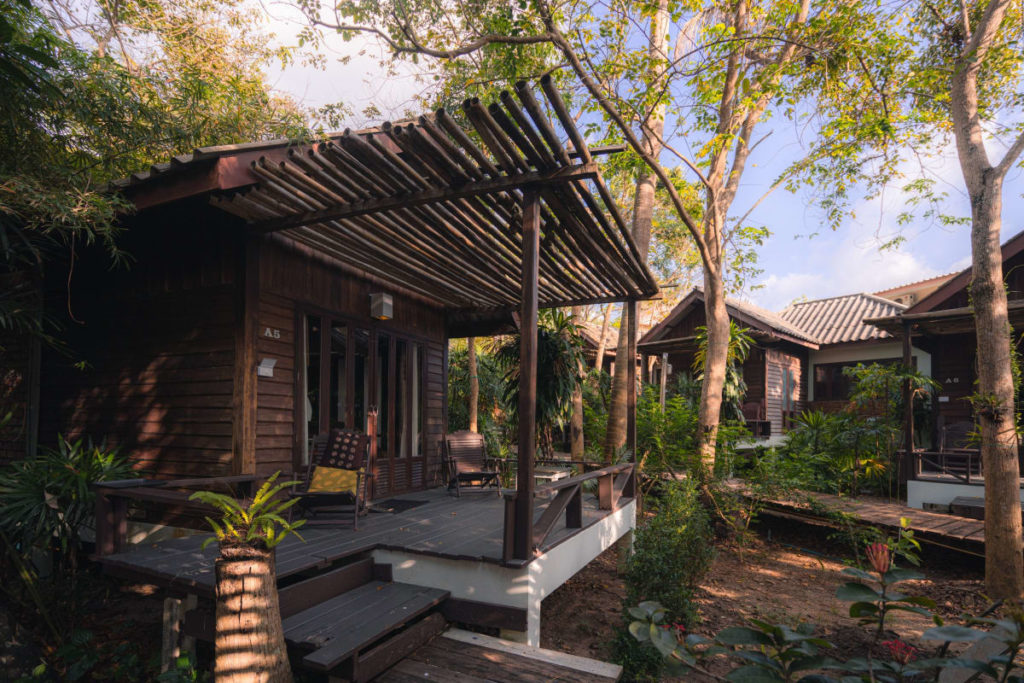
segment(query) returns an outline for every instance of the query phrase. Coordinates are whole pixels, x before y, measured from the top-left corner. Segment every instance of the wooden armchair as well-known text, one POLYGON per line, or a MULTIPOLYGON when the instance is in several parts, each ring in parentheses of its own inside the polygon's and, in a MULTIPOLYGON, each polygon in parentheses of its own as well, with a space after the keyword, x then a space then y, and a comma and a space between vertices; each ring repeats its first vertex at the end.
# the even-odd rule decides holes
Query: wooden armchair
POLYGON ((483 435, 466 430, 446 434, 444 440, 445 462, 449 477, 449 490, 453 490, 458 497, 463 487, 483 490, 493 488, 500 492, 500 482, 499 471, 485 464, 485 443, 483 435))
MULTIPOLYGON (((351 512, 351 522, 354 530, 358 528, 358 517, 366 512, 367 480, 370 476, 370 439, 365 433, 344 429, 336 429, 314 438, 310 461, 303 482, 291 491, 290 495, 301 499, 292 509, 300 508, 307 518, 320 512, 343 513, 351 512)), ((339 522, 337 518, 329 520, 309 520, 310 524, 339 522)))

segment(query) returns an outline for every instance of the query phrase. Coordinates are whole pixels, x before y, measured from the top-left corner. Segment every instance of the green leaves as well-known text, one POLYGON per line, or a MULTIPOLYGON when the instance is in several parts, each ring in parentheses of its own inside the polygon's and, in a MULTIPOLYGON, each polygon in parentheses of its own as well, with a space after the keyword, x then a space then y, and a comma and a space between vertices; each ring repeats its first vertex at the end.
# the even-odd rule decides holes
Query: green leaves
POLYGON ((298 502, 299 498, 281 499, 277 497, 283 489, 296 485, 297 481, 275 482, 281 473, 277 471, 263 483, 250 502, 241 501, 232 496, 210 491, 196 491, 188 498, 208 504, 218 509, 223 514, 219 521, 205 517, 215 535, 202 543, 204 548, 215 539, 223 545, 250 545, 269 549, 275 547, 291 533, 301 538, 297 531, 307 521, 288 522, 282 514, 298 502))

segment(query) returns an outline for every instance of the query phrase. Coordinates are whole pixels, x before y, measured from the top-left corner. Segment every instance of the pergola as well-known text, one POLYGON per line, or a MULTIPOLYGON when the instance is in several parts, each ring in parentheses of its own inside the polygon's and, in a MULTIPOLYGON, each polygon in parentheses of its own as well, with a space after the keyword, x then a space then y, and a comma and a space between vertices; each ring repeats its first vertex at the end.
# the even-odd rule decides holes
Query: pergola
MULTIPOLYGON (((217 206, 244 219, 251 233, 284 241, 444 310, 447 319, 478 326, 515 318, 521 332, 521 373, 519 403, 518 468, 514 513, 506 522, 506 539, 512 559, 530 558, 534 543, 534 475, 538 308, 621 301, 632 309, 629 357, 635 356, 635 301, 652 297, 659 291, 639 252, 583 138, 549 77, 540 84, 554 121, 547 116, 530 88, 522 81, 487 107, 475 99, 464 102, 463 113, 470 126, 465 130, 444 110, 409 121, 343 134, 314 144, 295 146, 253 157, 249 169, 258 182, 222 189, 211 200, 217 206)), ((635 449, 635 393, 630 391, 628 443, 635 449)), ((632 495, 636 483, 630 478, 625 495, 632 495)), ((630 363, 631 386, 635 386, 635 364, 630 363)))

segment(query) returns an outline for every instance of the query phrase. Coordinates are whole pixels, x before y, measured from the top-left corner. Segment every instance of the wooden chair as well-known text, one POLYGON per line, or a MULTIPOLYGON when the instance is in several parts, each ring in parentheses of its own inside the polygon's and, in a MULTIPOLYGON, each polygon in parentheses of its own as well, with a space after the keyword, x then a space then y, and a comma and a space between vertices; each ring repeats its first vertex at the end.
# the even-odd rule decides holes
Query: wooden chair
MULTIPOLYGON (((370 475, 370 439, 365 433, 344 429, 336 429, 314 438, 310 461, 303 482, 290 492, 291 496, 302 499, 291 509, 300 508, 305 515, 321 512, 343 513, 350 512, 353 529, 358 529, 358 517, 366 512, 367 480, 370 475)), ((312 520, 308 523, 335 523, 340 520, 312 520)))
POLYGON ((972 441, 972 436, 977 428, 973 422, 969 421, 960 421, 951 423, 943 426, 940 431, 940 452, 973 451, 978 451, 976 442, 972 441))
POLYGON ((466 430, 463 430, 446 435, 444 439, 445 462, 449 476, 449 490, 454 490, 458 497, 463 487, 484 490, 492 487, 500 492, 500 478, 498 470, 485 466, 485 443, 483 435, 466 430))

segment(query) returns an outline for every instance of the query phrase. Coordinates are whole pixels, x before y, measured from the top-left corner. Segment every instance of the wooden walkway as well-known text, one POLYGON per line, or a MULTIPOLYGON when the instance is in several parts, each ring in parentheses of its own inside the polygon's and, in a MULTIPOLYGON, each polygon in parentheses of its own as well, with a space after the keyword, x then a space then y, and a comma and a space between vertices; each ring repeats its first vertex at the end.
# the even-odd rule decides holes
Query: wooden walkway
POLYGON ((534 648, 487 636, 457 629, 450 629, 421 647, 376 679, 376 683, 411 683, 425 681, 440 681, 456 683, 547 683, 554 681, 569 683, 612 683, 622 677, 620 666, 554 651, 534 648))
MULTIPOLYGON (((828 508, 852 515, 861 524, 879 527, 894 532, 901 527, 901 519, 906 519, 917 540, 971 554, 984 556, 984 521, 942 513, 936 513, 870 498, 851 499, 834 495, 814 492, 800 492, 805 497, 810 497, 828 508)), ((764 501, 766 513, 800 518, 820 523, 835 524, 827 516, 814 512, 807 503, 794 496, 794 499, 770 499, 764 501)), ((746 495, 742 482, 734 480, 727 485, 746 495)))
MULTIPOLYGON (((414 508, 396 513, 371 513, 362 519, 358 531, 343 527, 312 527, 299 530, 304 540, 291 536, 276 548, 276 567, 279 580, 327 567, 341 560, 379 548, 436 556, 450 559, 502 564, 504 517, 504 500, 494 493, 471 493, 457 498, 449 495, 443 488, 406 495, 401 498, 426 502, 414 508)), ((203 597, 214 597, 214 561, 219 552, 216 543, 201 549, 205 534, 133 547, 127 551, 98 558, 108 572, 130 579, 146 581, 183 593, 193 593, 203 597)), ((609 515, 612 511, 599 509, 596 496, 584 495, 582 529, 558 528, 549 536, 541 550, 546 551, 609 515)), ((506 566, 523 566, 528 562, 514 561, 506 566)))

